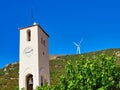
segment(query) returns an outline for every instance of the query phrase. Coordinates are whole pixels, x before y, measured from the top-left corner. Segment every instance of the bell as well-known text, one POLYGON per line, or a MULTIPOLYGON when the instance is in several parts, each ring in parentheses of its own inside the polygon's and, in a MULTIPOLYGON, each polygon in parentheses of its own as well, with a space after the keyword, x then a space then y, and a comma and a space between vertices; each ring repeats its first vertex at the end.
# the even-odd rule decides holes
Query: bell
POLYGON ((32 85, 33 84, 32 79, 29 79, 29 83, 27 84, 32 85))

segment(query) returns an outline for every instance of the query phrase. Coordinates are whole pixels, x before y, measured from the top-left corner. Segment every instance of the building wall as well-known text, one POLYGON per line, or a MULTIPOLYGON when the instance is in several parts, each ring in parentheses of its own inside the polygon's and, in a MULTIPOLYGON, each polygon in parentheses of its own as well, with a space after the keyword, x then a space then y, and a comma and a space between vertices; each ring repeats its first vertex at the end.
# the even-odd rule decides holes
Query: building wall
POLYGON ((48 37, 41 29, 38 25, 34 25, 34 26, 21 29, 20 32, 20 64, 19 69, 20 67, 19 72, 19 88, 27 87, 26 86, 26 77, 28 74, 32 74, 33 76, 33 87, 35 90, 36 86, 40 86, 41 82, 41 78, 40 77, 42 73, 46 78, 47 75, 47 79, 48 83, 50 83, 49 78, 49 67, 48 46, 48 37), (26 47, 31 47, 33 49, 33 53, 29 56, 26 55, 24 51, 26 47), (27 30, 30 30, 31 32, 31 41, 27 41, 27 30), (41 43, 41 37, 44 37, 46 41, 46 46, 44 47, 41 43), (43 56, 43 52, 45 53, 43 56))
POLYGON ((46 76, 43 78, 46 78, 48 83, 49 84, 50 84, 50 80, 49 71, 49 61, 48 48, 48 36, 42 31, 40 27, 37 28, 39 29, 38 33, 40 37, 38 38, 39 46, 38 44, 39 48, 38 46, 39 50, 38 53, 39 51, 39 63, 40 67, 39 70, 41 75, 44 74, 43 76, 46 76), (45 44, 44 46, 41 42, 41 39, 42 37, 44 41, 45 39, 45 44))

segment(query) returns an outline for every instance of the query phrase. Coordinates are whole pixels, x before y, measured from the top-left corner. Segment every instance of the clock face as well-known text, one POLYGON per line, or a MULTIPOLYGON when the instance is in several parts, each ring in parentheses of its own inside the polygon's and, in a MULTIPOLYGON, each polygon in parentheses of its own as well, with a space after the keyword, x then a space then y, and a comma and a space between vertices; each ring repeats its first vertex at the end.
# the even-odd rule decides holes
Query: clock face
POLYGON ((27 56, 31 56, 33 53, 33 49, 30 47, 26 47, 24 50, 24 54, 27 56))

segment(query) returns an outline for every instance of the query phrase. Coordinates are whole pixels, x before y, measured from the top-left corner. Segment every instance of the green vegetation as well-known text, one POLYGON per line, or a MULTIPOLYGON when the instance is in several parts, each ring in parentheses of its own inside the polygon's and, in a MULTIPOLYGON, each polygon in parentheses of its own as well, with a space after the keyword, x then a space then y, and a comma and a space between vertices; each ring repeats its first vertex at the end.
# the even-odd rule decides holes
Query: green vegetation
POLYGON ((75 65, 71 62, 73 61, 68 61, 66 67, 66 76, 62 76, 59 82, 54 86, 53 87, 49 86, 45 85, 47 86, 37 88, 37 90, 116 90, 120 89, 120 66, 116 65, 116 63, 117 59, 116 59, 115 55, 111 56, 107 56, 107 55, 102 54, 98 56, 94 56, 94 58, 86 58, 82 56, 81 55, 78 61, 77 59, 75 65))
MULTIPOLYGON (((65 66, 70 59, 72 64, 70 64, 71 65, 72 65, 74 71, 76 71, 76 70, 74 66, 76 66, 78 63, 75 62, 84 61, 80 59, 81 57, 81 55, 67 55, 65 56, 58 56, 55 60, 51 60, 50 63, 50 69, 51 83, 51 87, 54 87, 60 83, 62 83, 62 81, 66 80, 65 78, 67 77, 69 80, 70 78, 68 78, 68 75, 68 74, 64 72, 66 72, 65 67, 65 66), (60 76, 63 76, 60 81, 59 83, 59 81, 60 76)), ((0 69, 0 84, 1 90, 14 90, 16 87, 16 90, 18 90, 18 76, 19 64, 17 63, 15 64, 8 65, 7 67, 6 67, 2 69, 0 69)), ((99 57, 100 54, 104 53, 105 55, 112 56, 112 54, 117 52, 120 51, 120 49, 107 49, 109 50, 104 50, 95 52, 87 53, 83 54, 83 56, 89 60, 87 60, 88 62, 86 63, 91 63, 90 65, 94 63, 92 63, 94 60, 94 56, 99 57)), ((117 57, 117 65, 119 65, 120 64, 119 61, 120 63, 119 57, 117 57)), ((46 88, 51 88, 47 86, 46 86, 46 88)), ((103 87, 102 85, 98 87, 103 87)), ((117 87, 119 86, 115 86, 114 85, 112 86, 117 87)), ((93 68, 96 69, 92 71, 94 71, 97 69, 93 68)), ((88 77, 90 78, 93 76, 88 77)), ((87 59, 83 60, 86 61, 86 60, 87 59)), ((68 67, 68 72, 69 70, 69 69, 68 67)), ((104 86, 106 86, 105 84, 104 86)), ((69 63, 68 65, 69 66, 69 63)), ((88 65, 89 67, 89 64, 88 65)))
POLYGON ((8 66, 0 70, 0 87, 1 89, 0 90, 14 90, 14 88, 17 88, 18 84, 18 65, 19 67, 18 63, 14 64, 6 65, 8 66))

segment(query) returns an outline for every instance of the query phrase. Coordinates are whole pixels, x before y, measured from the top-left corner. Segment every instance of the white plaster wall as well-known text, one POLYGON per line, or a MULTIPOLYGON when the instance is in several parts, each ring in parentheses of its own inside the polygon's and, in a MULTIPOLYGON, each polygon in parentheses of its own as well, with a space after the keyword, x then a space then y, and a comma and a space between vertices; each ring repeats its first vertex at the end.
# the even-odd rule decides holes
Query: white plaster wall
POLYGON ((19 79, 20 77, 19 82, 20 89, 21 88, 25 87, 25 76, 29 73, 31 73, 33 76, 34 83, 33 87, 36 88, 38 81, 37 79, 38 77, 37 73, 38 75, 38 33, 37 26, 33 26, 35 27, 31 27, 25 28, 21 30, 20 31, 20 67, 19 76, 20 74, 19 79), (33 49, 33 54, 30 56, 26 56, 24 53, 24 49, 27 47, 32 47, 33 49), (31 41, 27 41, 27 30, 30 29, 31 31, 31 41))
POLYGON ((25 82, 26 79, 25 78, 27 74, 32 74, 33 76, 33 87, 35 90, 36 86, 40 86, 41 81, 40 80, 40 68, 44 68, 44 72, 48 74, 46 75, 47 77, 48 83, 50 84, 49 68, 49 63, 48 48, 48 37, 41 29, 38 25, 33 25, 32 27, 28 27, 26 28, 20 29, 20 53, 19 58, 20 56, 19 72, 19 86, 20 90, 22 89, 20 88, 26 87, 25 82), (24 49, 27 47, 32 47, 33 49, 33 54, 30 56, 26 56, 24 53, 24 49), (27 41, 27 30, 31 30, 31 41, 27 41), (45 47, 40 43, 41 37, 44 37, 46 41, 46 45, 45 47), (43 50, 45 53, 44 57, 43 55, 43 50))

